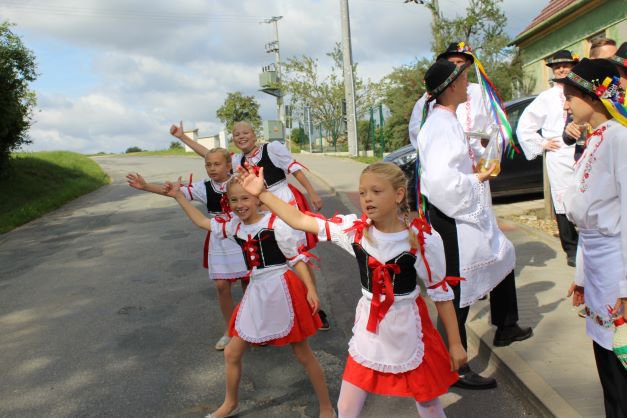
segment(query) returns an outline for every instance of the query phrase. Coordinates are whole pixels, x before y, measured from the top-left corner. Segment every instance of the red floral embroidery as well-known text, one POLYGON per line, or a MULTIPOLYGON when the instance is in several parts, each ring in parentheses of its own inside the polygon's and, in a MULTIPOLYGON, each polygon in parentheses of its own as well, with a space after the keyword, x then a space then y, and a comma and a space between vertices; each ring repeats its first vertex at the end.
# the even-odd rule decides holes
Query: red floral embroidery
POLYGON ((604 137, 603 132, 606 130, 607 126, 602 127, 594 131, 587 137, 584 154, 578 161, 575 165, 576 168, 581 162, 585 160, 585 164, 583 168, 583 172, 582 177, 579 184, 579 191, 582 193, 586 192, 588 188, 587 180, 589 179, 593 164, 595 163, 597 159, 596 154, 600 146, 604 142, 604 137), (591 139, 597 136, 601 138, 591 149, 587 146, 591 139))

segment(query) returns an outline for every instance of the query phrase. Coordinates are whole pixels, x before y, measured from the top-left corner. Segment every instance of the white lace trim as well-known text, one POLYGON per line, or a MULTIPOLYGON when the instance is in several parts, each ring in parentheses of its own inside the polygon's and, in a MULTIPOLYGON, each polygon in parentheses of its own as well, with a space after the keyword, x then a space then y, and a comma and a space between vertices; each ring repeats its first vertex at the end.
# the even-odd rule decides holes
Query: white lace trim
POLYGON ((484 182, 479 181, 475 176, 476 181, 472 186, 472 191, 470 196, 474 197, 475 196, 479 196, 478 203, 476 208, 473 212, 457 217, 461 220, 469 222, 476 224, 480 222, 480 216, 486 207, 485 187, 484 182))
POLYGON ((249 271, 246 270, 244 271, 228 273, 209 273, 209 278, 213 280, 232 280, 249 277, 249 271))

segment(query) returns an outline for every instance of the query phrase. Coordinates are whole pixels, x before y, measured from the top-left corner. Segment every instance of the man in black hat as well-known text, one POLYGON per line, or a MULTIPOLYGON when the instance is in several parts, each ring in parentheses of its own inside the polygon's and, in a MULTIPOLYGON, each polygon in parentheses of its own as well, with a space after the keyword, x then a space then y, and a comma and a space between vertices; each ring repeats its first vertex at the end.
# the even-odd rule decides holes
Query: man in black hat
MULTIPOLYGON (((488 107, 485 102, 480 86, 476 83, 468 83, 467 98, 463 104, 459 106, 456 110, 457 117, 467 135, 471 138, 471 143, 475 159, 478 162, 483 149, 477 139, 488 136, 487 132, 489 127, 493 123, 491 117, 488 113, 488 107)), ((463 42, 450 43, 446 50, 438 55, 437 60, 445 59, 459 66, 464 65, 471 66, 474 62, 474 58, 471 47, 463 42)), ((428 97, 425 93, 416 103, 412 111, 408 127, 410 141, 415 147, 418 134, 422 124, 423 110, 428 97)))
MULTIPOLYGON (((442 58, 431 66, 424 77, 429 96, 426 105, 429 110, 417 139, 420 168, 420 191, 427 198, 429 219, 433 227, 443 238, 446 261, 446 276, 463 278, 458 285, 453 285, 454 301, 462 343, 465 349, 467 344, 465 325, 469 311, 469 306, 485 295, 490 294, 491 320, 497 327, 493 342, 495 346, 503 346, 529 338, 532 334, 531 328, 521 328, 517 325, 518 315, 514 273, 515 261, 515 251, 512 244, 499 229, 491 207, 491 195, 488 179, 497 166, 492 166, 485 172, 478 171, 462 126, 459 122, 455 111, 467 98, 467 63, 459 66, 442 58)), ((487 389, 496 387, 496 379, 483 377, 473 372, 467 364, 459 370, 460 376, 457 386, 470 389, 487 389)))
POLYGON ((623 89, 627 89, 627 42, 624 42, 619 48, 614 56, 613 56, 608 59, 615 64, 621 79, 621 86, 623 89))
MULTIPOLYGON (((521 147, 527 159, 532 160, 539 156, 545 155, 552 200, 557 222, 561 244, 567 258, 567 265, 574 267, 576 262, 576 253, 578 236, 574 225, 566 219, 563 203, 563 194, 572 181, 573 171, 573 162, 575 154, 575 143, 565 144, 563 136, 568 115, 564 108, 565 100, 561 84, 557 84, 543 92, 525 109, 520 118, 516 132, 521 147)), ((554 76, 553 81, 565 78, 578 60, 569 50, 559 50, 547 60, 546 65, 551 68, 554 76)), ((578 127, 578 134, 586 127, 578 127)), ((577 132, 571 134, 577 136, 577 132)))
POLYGON ((592 132, 588 136, 586 150, 575 166, 574 178, 565 195, 566 215, 580 228, 577 268, 574 282, 569 291, 569 296, 573 295, 573 305, 586 304, 586 331, 593 341, 594 356, 603 390, 606 417, 627 417, 627 363, 622 364, 618 357, 620 349, 627 350, 624 339, 620 346, 613 342, 616 327, 616 336, 620 335, 627 325, 620 325, 621 320, 627 320, 627 182, 625 178, 627 171, 627 110, 624 99, 624 91, 618 87, 618 73, 610 61, 602 59, 589 60, 584 58, 565 78, 555 81, 563 85, 566 98, 565 108, 571 112, 575 123, 591 125, 592 132))

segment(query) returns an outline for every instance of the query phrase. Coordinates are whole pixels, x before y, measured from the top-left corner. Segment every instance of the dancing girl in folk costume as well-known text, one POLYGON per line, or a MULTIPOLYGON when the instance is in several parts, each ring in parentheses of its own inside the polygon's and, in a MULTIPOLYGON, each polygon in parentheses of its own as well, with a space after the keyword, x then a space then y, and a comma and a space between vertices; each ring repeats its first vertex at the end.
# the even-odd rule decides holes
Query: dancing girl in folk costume
MULTIPOLYGON (((564 142, 563 136, 567 120, 567 113, 564 109, 564 101, 563 86, 559 83, 555 83, 551 88, 541 93, 534 100, 523 112, 519 120, 517 131, 517 135, 521 147, 527 159, 531 160, 544 154, 546 158, 546 164, 552 199, 562 247, 567 256, 567 264, 575 267, 577 242, 577 232, 572 223, 566 219, 563 202, 564 192, 572 182, 573 174, 573 160, 575 156, 575 144, 570 141, 570 145, 564 142)), ((554 82, 565 77, 579 60, 569 50, 559 50, 545 64, 553 70, 554 82)))
MULTIPOLYGON (((208 269, 208 275, 215 285, 218 292, 218 299, 225 326, 225 333, 215 344, 216 350, 222 351, 230 340, 226 332, 233 310, 234 305, 231 290, 232 283, 240 279, 243 291, 248 281, 248 270, 239 246, 228 240, 222 240, 208 232, 205 241, 203 252, 203 266, 208 269)), ((190 178, 190 183, 181 190, 186 200, 199 202, 206 206, 208 216, 225 222, 231 218, 232 214, 226 198, 226 185, 231 177, 232 170, 230 153, 224 148, 215 148, 208 151, 205 156, 205 169, 210 178, 192 183, 190 178)), ((165 195, 162 184, 149 183, 138 173, 128 173, 127 178, 128 184, 133 188, 158 194, 165 195)))
POLYGON ((307 267, 308 255, 299 248, 300 239, 294 231, 272 213, 259 211, 259 200, 244 190, 241 186, 232 180, 226 185, 230 207, 237 216, 225 222, 207 218, 186 200, 177 183, 167 183, 164 192, 175 199, 195 224, 226 240, 231 240, 240 246, 250 272, 250 283, 241 302, 234 310, 229 327, 231 340, 224 350, 225 361, 226 391, 224 403, 207 417, 218 418, 234 415, 238 409, 238 390, 242 367, 242 356, 250 344, 265 344, 279 346, 290 344, 297 359, 305 368, 320 403, 320 417, 329 418, 334 416, 323 372, 307 341, 308 337, 315 334, 320 326, 320 320, 317 314, 319 301, 316 289, 307 267))
MULTIPOLYGON (((446 256, 446 275, 465 278, 458 286, 453 286, 455 297, 454 301, 462 343, 467 348, 465 325, 470 305, 490 293, 491 321, 497 328, 494 338, 494 345, 503 346, 529 338, 532 334, 532 329, 519 327, 514 271, 515 261, 514 247, 498 227, 495 216, 492 211, 489 179, 496 166, 492 165, 487 172, 478 172, 462 126, 457 120, 455 109, 466 101, 467 84, 466 65, 458 66, 446 60, 439 60, 429 68, 425 76, 425 83, 430 96, 429 101, 437 101, 432 111, 428 113, 418 137, 418 151, 420 168, 419 191, 425 198, 431 224, 442 237, 446 256)), ((471 389, 484 389, 496 386, 496 381, 477 375, 468 366, 461 371, 458 386, 471 389)))
MULTIPOLYGON (((593 339, 593 348, 597 367, 604 394, 606 417, 627 417, 627 361, 624 368, 617 355, 627 359, 627 340, 617 347, 615 343, 616 355, 613 351, 614 324, 619 325, 627 318, 627 108, 625 104, 625 92, 619 86, 620 80, 618 72, 609 61, 602 59, 592 60, 584 59, 564 78, 556 82, 563 84, 566 100, 564 108, 572 113, 574 122, 580 124, 590 124, 592 131, 588 136, 584 153, 574 166, 574 180, 566 192, 564 202, 566 214, 579 228, 579 243, 577 251, 576 279, 569 292, 575 306, 585 303, 587 334, 593 339)), ((619 327, 624 333, 626 325, 619 327)))
MULTIPOLYGON (((234 144, 241 152, 233 156, 233 168, 236 172, 238 167, 246 162, 251 165, 265 168, 267 174, 266 185, 269 190, 283 200, 293 205, 297 205, 301 211, 309 211, 310 207, 304 195, 295 187, 288 183, 287 175, 291 173, 305 189, 309 195, 313 209, 320 210, 324 204, 302 170, 303 166, 294 159, 288 149, 277 140, 266 144, 258 145, 255 131, 251 123, 244 121, 234 123, 232 134, 234 144)), ((201 156, 206 155, 207 149, 184 134, 182 123, 178 126, 172 125, 170 131, 172 135, 178 138, 201 156)), ((315 236, 298 232, 306 242, 306 247, 311 250, 316 244, 315 236)), ((329 325, 326 313, 320 309, 320 316, 323 323, 321 330, 329 330, 329 325)), ((315 275, 310 271, 311 276, 315 279, 315 275)))
POLYGON ((343 377, 338 403, 339 418, 359 417, 368 393, 412 397, 422 418, 445 417, 439 398, 459 377, 454 371, 466 362, 466 353, 461 344, 451 301, 453 297, 449 281, 444 274, 444 256, 441 238, 421 219, 416 219, 410 226, 406 198, 406 178, 398 167, 390 163, 376 163, 367 167, 361 174, 359 187, 360 203, 364 214, 360 218, 355 215, 335 216, 328 220, 319 215, 306 214, 287 204, 264 188, 264 169, 241 169, 241 181, 245 189, 252 194, 293 228, 318 235, 319 240, 332 242, 356 257, 360 271, 362 297, 357 305, 353 335, 349 343, 349 355, 343 377), (450 355, 432 323, 417 283, 417 276, 426 282, 428 293, 434 301, 447 330, 450 355))

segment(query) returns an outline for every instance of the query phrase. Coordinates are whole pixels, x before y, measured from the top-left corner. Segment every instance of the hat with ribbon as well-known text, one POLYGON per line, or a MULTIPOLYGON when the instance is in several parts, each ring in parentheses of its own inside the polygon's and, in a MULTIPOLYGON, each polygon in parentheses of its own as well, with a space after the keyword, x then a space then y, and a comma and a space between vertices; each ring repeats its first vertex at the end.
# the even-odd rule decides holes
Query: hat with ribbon
POLYGON ((558 64, 565 63, 570 63, 574 65, 579 62, 579 57, 575 54, 570 51, 566 50, 560 50, 555 52, 551 57, 546 60, 546 66, 552 67, 558 64))
POLYGON ((445 59, 439 59, 429 68, 425 74, 424 82, 428 93, 430 96, 428 100, 431 101, 437 97, 451 84, 457 79, 470 64, 465 64, 458 66, 451 62, 445 59))
POLYGON ((623 125, 627 126, 627 108, 625 105, 625 92, 620 86, 620 78, 616 68, 608 59, 590 59, 584 58, 581 62, 574 66, 566 77, 554 81, 558 83, 571 86, 581 91, 589 96, 601 101, 612 117, 618 121, 623 125))
POLYGON ((445 51, 441 53, 437 56, 437 60, 443 59, 447 59, 449 57, 453 55, 463 55, 469 59, 472 65, 474 62, 475 58, 472 52, 472 48, 468 45, 463 41, 455 43, 451 43, 445 51))
POLYGON ((626 69, 627 69, 627 42, 624 42, 618 49, 615 55, 609 58, 609 60, 618 65, 626 69))

